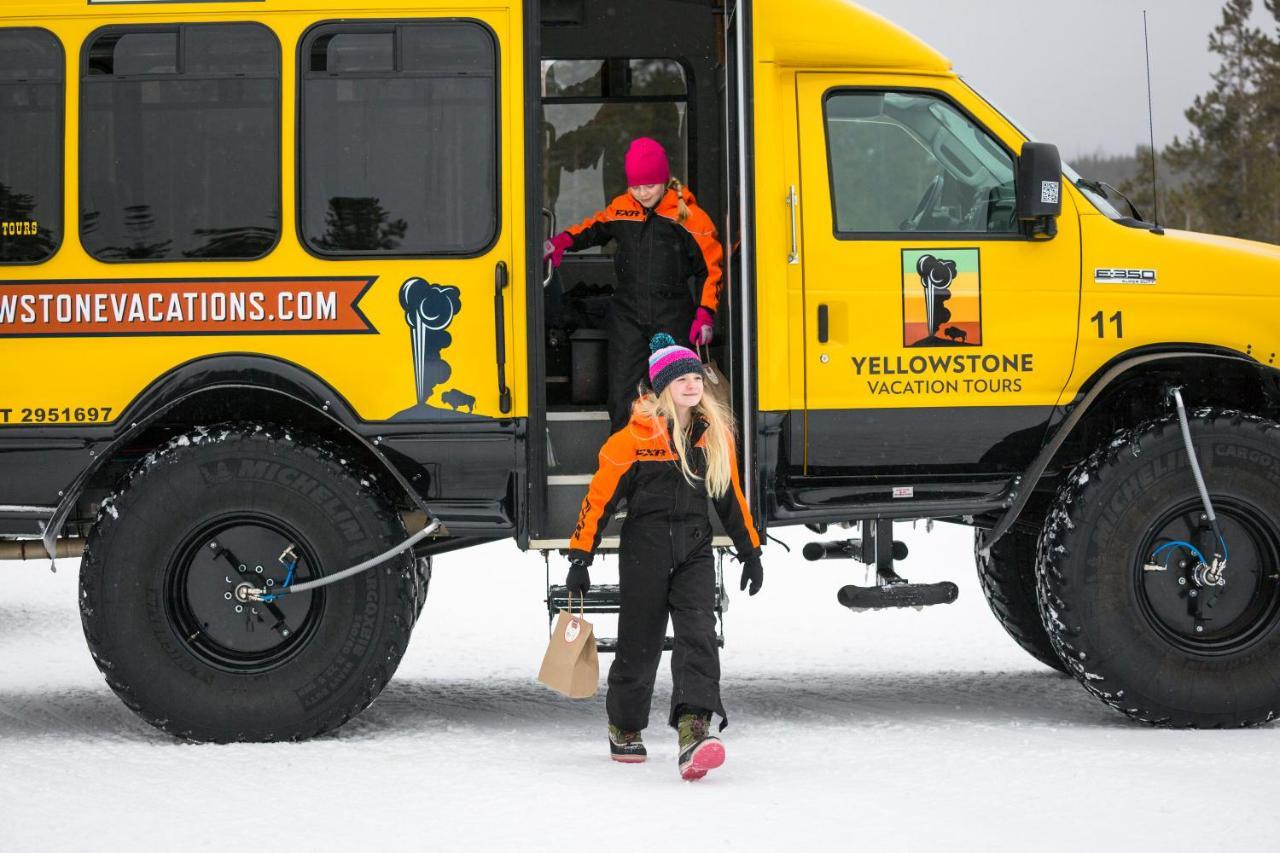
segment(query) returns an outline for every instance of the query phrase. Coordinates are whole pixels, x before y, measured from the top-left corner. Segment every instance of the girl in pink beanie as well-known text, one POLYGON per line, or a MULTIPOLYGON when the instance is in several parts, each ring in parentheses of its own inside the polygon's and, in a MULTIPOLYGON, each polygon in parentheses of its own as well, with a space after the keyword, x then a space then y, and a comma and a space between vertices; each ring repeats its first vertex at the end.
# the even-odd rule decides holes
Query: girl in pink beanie
POLYGON ((658 141, 644 136, 631 141, 624 163, 629 187, 603 209, 547 241, 545 256, 558 266, 565 251, 575 251, 616 241, 615 268, 617 281, 607 318, 609 378, 608 405, 613 430, 626 425, 637 390, 645 378, 647 344, 653 335, 663 331, 676 339, 685 336, 694 345, 709 345, 721 290, 723 254, 712 219, 697 205, 692 193, 671 175, 667 154, 658 141))

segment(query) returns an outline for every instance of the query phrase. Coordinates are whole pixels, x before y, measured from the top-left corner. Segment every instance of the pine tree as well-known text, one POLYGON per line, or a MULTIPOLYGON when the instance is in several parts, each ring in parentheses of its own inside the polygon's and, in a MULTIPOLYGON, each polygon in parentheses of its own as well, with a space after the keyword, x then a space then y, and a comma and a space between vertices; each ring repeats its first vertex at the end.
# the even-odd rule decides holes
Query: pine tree
POLYGON ((1135 162, 1130 175, 1116 186, 1150 222, 1157 213, 1160 225, 1183 230, 1206 230, 1202 215, 1196 207, 1195 193, 1188 191, 1186 176, 1170 162, 1168 148, 1160 155, 1158 166, 1158 211, 1152 194, 1152 158, 1150 145, 1138 145, 1132 158, 1135 162))
POLYGON ((1271 183, 1269 191, 1271 235, 1268 239, 1272 242, 1280 242, 1280 0, 1265 0, 1264 4, 1272 19, 1272 30, 1269 36, 1263 38, 1263 66, 1259 91, 1260 107, 1261 135, 1267 147, 1268 166, 1271 170, 1271 183))
MULTIPOLYGON (((1175 139, 1164 154, 1171 164, 1189 175, 1185 189, 1201 216, 1199 227, 1210 232, 1280 243, 1280 218, 1277 214, 1277 199, 1280 195, 1280 158, 1276 140, 1276 107, 1277 39, 1248 24, 1253 8, 1253 0, 1226 0, 1221 21, 1209 38, 1209 50, 1221 58, 1221 66, 1212 76, 1213 90, 1197 96, 1186 114, 1193 128, 1186 140, 1175 139)), ((1263 0, 1274 16, 1280 11, 1280 0, 1263 0)))

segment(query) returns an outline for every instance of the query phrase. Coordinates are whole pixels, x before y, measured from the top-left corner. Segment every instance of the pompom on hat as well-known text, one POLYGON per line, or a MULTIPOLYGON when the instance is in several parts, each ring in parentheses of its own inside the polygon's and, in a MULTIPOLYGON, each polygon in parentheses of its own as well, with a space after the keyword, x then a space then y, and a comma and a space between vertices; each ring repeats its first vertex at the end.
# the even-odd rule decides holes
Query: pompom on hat
POLYGON ((652 138, 640 137, 632 140, 625 156, 625 169, 628 186, 640 186, 656 184, 667 184, 671 176, 667 153, 661 144, 652 138))
POLYGON ((690 349, 676 344, 674 339, 668 333, 658 333, 652 337, 650 343, 649 374, 651 386, 656 394, 660 396, 667 386, 678 377, 691 373, 695 373, 705 376, 704 368, 698 355, 690 349))

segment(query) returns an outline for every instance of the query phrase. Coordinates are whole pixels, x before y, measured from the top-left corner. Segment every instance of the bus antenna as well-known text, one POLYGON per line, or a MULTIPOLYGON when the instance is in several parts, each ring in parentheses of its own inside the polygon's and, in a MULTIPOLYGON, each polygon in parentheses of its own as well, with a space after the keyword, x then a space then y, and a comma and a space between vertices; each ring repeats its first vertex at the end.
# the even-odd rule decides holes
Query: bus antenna
POLYGON ((1157 164, 1158 154, 1155 147, 1151 71, 1148 28, 1147 21, 1147 10, 1143 9, 1144 46, 1146 59, 1146 71, 1149 125, 1151 164, 1151 178, 1153 198, 1153 233, 1163 233, 1159 223, 1157 164))

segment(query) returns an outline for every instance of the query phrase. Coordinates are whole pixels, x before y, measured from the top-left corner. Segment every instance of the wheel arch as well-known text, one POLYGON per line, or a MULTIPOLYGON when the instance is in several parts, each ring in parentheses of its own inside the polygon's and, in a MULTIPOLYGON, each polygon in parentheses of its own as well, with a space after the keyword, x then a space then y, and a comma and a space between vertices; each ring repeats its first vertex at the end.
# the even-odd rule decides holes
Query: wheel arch
POLYGON ((1091 453, 1098 443, 1123 428, 1133 426, 1169 408, 1168 388, 1182 387, 1189 407, 1224 407, 1272 418, 1280 417, 1280 370, 1233 349, 1197 344, 1179 344, 1137 348, 1118 355, 1098 369, 1081 386, 1074 399, 1059 408, 1055 424, 1037 457, 1019 478, 1016 496, 985 537, 984 552, 1024 515, 1034 498, 1064 470, 1068 470, 1091 453))
POLYGON ((126 406, 110 442, 63 492, 42 538, 47 549, 52 555, 55 542, 83 496, 108 492, 137 458, 191 427, 229 420, 250 420, 306 431, 343 448, 372 471, 385 474, 394 485, 389 496, 405 509, 431 515, 419 494, 389 459, 358 431, 361 421, 347 401, 322 379, 299 365, 274 357, 245 354, 232 354, 197 359, 184 363, 156 379, 126 406))

